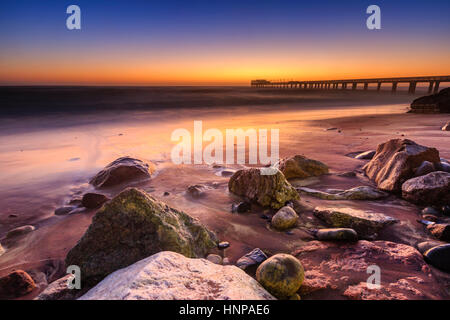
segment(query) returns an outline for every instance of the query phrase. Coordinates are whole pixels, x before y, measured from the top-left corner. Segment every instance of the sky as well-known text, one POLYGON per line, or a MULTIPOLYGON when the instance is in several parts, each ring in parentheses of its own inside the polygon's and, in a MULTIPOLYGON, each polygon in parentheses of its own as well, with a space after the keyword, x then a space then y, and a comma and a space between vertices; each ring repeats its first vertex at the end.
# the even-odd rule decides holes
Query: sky
POLYGON ((374 1, 335 0, 331 1, 284 1, 248 0, 208 1, 174 0, 154 1, 110 0, 106 1, 84 0, 60 0, 49 1, 0 0, 0 85, 183 85, 248 85, 251 79, 331 80, 376 77, 450 75, 450 0, 408 1, 402 0, 374 1), (66 26, 67 6, 77 4, 81 10, 81 30, 68 30, 66 26), (381 30, 369 30, 366 26, 367 6, 377 4, 381 10, 381 30))

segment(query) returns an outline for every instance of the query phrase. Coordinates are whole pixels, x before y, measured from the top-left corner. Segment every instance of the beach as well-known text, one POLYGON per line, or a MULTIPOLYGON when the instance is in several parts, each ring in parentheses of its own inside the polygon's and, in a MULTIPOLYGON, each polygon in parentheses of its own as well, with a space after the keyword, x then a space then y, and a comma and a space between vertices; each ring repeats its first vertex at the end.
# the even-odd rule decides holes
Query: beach
MULTIPOLYGON (((245 90, 213 91, 207 89, 195 93, 183 108, 183 99, 177 100, 161 96, 160 108, 136 102, 131 107, 108 109, 105 101, 100 108, 77 107, 57 112, 51 108, 41 114, 33 109, 24 115, 17 115, 12 107, 2 116, 4 120, 0 126, 0 166, 8 169, 0 171, 0 241, 10 229, 24 225, 33 225, 37 229, 9 247, 0 258, 0 278, 15 269, 32 270, 46 274, 49 280, 55 280, 65 274, 63 261, 67 253, 83 235, 97 210, 90 210, 65 216, 55 216, 54 210, 94 189, 88 180, 110 162, 122 156, 128 156, 153 163, 156 169, 150 180, 134 184, 170 206, 188 213, 217 234, 220 239, 231 244, 225 254, 231 263, 254 248, 262 248, 272 253, 291 252, 314 238, 303 228, 295 228, 289 233, 273 230, 261 216, 265 214, 265 208, 256 208, 249 213, 237 214, 231 212, 231 206, 240 199, 228 191, 229 176, 220 175, 225 168, 234 170, 247 167, 239 164, 209 165, 174 165, 170 156, 171 150, 176 143, 171 140, 171 133, 181 127, 193 132, 193 121, 202 120, 204 129, 215 128, 223 132, 227 129, 280 129, 279 158, 301 155, 324 162, 330 169, 330 174, 303 181, 291 181, 293 186, 307 186, 318 190, 335 189, 347 189, 362 185, 375 186, 360 170, 367 161, 353 158, 349 154, 375 149, 379 144, 395 138, 410 139, 422 145, 437 148, 441 158, 450 159, 449 133, 439 129, 450 119, 444 114, 406 114, 412 97, 407 95, 371 94, 339 94, 308 96, 281 94, 277 91, 262 93, 245 90), (189 185, 202 184, 207 190, 202 198, 194 198, 185 193, 189 185), (347 177, 337 175, 349 171, 357 172, 355 177, 347 177)), ((423 226, 417 222, 421 208, 400 199, 391 197, 378 201, 339 200, 340 207, 348 205, 386 213, 402 222, 383 229, 376 240, 385 240, 414 246, 417 242, 432 239, 423 226)), ((299 224, 305 226, 314 220, 313 209, 316 205, 336 203, 300 194, 302 207, 299 224)), ((434 298, 447 298, 444 288, 423 286, 423 291, 434 298)), ((334 289, 301 298, 334 298, 334 289)), ((102 192, 112 199, 120 190, 112 189, 102 192)), ((389 274, 385 276, 394 279, 399 274, 389 274)), ((34 298, 36 292, 22 298, 34 298)))

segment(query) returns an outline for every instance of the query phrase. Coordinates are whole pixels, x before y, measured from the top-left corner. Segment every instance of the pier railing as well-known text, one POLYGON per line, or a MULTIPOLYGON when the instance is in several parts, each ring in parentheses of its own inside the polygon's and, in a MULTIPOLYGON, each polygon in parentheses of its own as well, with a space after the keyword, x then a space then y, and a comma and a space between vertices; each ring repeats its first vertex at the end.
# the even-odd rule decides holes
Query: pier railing
POLYGON ((258 88, 289 88, 304 89, 333 90, 357 90, 358 84, 363 84, 363 90, 369 90, 369 84, 376 84, 376 90, 380 92, 382 83, 387 83, 391 84, 391 91, 396 92, 399 83, 409 83, 408 93, 414 94, 418 83, 428 83, 428 93, 438 92, 440 83, 445 82, 450 82, 450 76, 424 76, 420 77, 407 77, 385 78, 357 79, 328 80, 306 81, 270 81, 262 79, 251 81, 251 86, 258 88))

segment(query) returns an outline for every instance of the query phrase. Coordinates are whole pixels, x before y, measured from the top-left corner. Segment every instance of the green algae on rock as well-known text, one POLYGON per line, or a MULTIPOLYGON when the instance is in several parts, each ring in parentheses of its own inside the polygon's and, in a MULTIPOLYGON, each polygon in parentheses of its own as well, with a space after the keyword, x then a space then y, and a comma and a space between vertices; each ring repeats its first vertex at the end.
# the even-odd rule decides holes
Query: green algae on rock
POLYGON ((298 259, 291 255, 287 254, 276 254, 263 262, 258 268, 256 272, 256 277, 259 283, 268 291, 273 295, 280 299, 288 299, 296 294, 304 280, 304 270, 302 265, 298 259))
POLYGON ((275 168, 270 168, 273 174, 262 174, 262 169, 270 169, 268 168, 252 168, 239 170, 230 178, 228 185, 229 191, 239 196, 243 196, 249 200, 255 202, 264 207, 271 207, 275 209, 278 209, 284 206, 287 201, 299 199, 299 195, 295 189, 286 179, 282 172, 275 168))
POLYGON ((157 200, 143 191, 135 188, 128 188, 104 205, 100 211, 95 215, 87 231, 75 246, 69 252, 66 258, 66 265, 78 265, 85 279, 97 281, 114 271, 161 251, 172 251, 180 253, 188 257, 204 257, 213 248, 217 246, 216 236, 188 214, 170 207, 164 203, 157 200))
POLYGON ((281 172, 285 175, 286 179, 297 178, 302 178, 300 179, 327 174, 329 171, 328 167, 323 163, 319 161, 307 158, 301 155, 295 155, 295 156, 281 160, 279 164, 279 168, 281 172))

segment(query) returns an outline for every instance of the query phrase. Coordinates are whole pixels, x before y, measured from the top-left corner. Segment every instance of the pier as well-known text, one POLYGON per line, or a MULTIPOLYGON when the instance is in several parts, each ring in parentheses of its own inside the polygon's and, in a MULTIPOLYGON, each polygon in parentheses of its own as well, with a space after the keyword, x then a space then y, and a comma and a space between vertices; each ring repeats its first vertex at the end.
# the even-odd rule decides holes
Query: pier
POLYGON ((380 91, 382 84, 387 84, 390 86, 391 92, 396 93, 399 83, 409 83, 408 93, 414 94, 418 83, 423 83, 428 84, 428 93, 438 93, 440 84, 444 82, 450 82, 450 76, 422 76, 420 77, 407 77, 385 78, 357 79, 329 80, 305 81, 272 81, 261 79, 251 81, 251 86, 258 88, 284 88, 308 90, 358 90, 358 85, 362 85, 362 90, 369 91, 369 85, 376 85, 376 91, 380 91))

